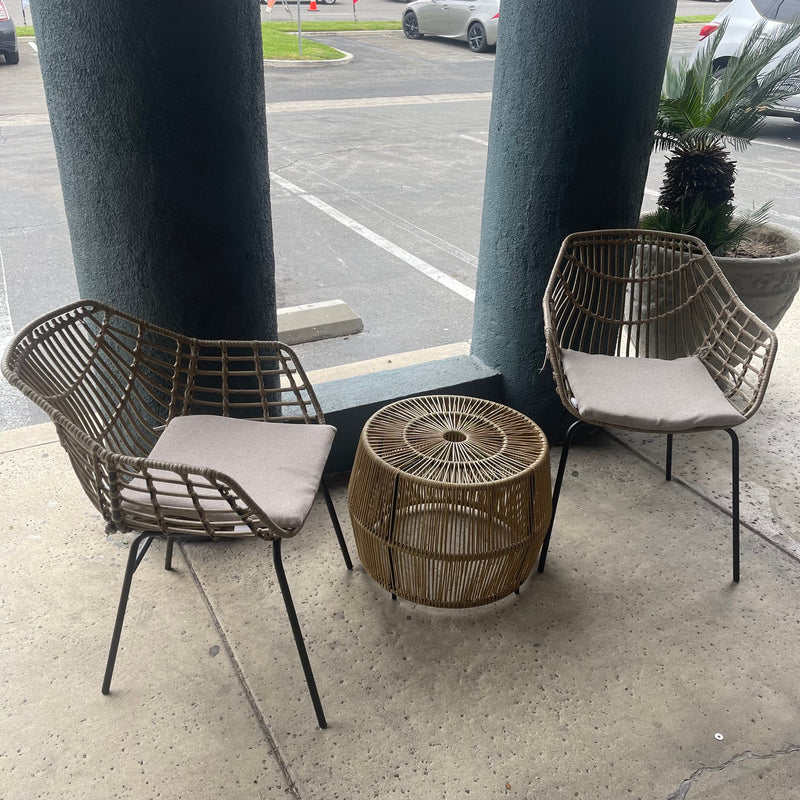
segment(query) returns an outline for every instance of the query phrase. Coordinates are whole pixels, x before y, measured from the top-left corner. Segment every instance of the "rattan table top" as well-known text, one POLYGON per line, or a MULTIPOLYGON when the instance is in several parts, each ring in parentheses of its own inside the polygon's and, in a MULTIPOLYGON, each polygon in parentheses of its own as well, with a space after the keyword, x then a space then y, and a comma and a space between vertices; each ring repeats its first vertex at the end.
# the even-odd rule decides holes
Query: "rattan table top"
POLYGON ((399 400, 381 409, 366 424, 362 441, 384 464, 409 476, 451 485, 474 485, 506 480, 532 469, 548 456, 547 441, 540 428, 526 416, 505 406, 483 399, 451 395, 429 395, 399 400))

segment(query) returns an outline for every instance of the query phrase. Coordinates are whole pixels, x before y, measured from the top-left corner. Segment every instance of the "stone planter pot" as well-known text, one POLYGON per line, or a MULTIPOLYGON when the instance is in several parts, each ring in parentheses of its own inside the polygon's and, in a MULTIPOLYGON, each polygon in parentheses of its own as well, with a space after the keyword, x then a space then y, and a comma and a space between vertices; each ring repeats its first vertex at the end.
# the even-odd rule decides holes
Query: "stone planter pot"
POLYGON ((774 330, 791 304, 800 284, 800 238, 788 230, 770 223, 759 226, 754 235, 763 241, 781 241, 785 243, 786 255, 767 258, 714 257, 731 285, 744 304, 774 330))

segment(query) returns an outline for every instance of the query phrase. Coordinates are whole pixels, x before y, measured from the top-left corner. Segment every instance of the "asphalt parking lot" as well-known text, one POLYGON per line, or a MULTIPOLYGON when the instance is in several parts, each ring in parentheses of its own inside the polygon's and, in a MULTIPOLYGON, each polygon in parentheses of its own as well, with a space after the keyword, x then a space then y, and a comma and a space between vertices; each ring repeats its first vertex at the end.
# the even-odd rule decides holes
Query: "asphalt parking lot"
MULTIPOLYGON (((326 367, 468 340, 471 335, 472 301, 476 273, 494 62, 494 54, 474 55, 464 43, 430 39, 407 41, 399 31, 382 33, 325 35, 325 41, 355 56, 348 65, 326 68, 265 68, 278 301, 280 308, 341 298, 362 317, 365 331, 353 336, 302 345, 299 349, 308 369, 326 367)), ((0 254, 4 277, 0 307, 0 340, 36 316, 77 297, 69 240, 36 51, 25 42, 20 66, 0 70, 0 169, 4 177, 0 190, 0 254)), ((800 126, 790 120, 770 120, 758 142, 738 159, 738 204, 755 206, 774 199, 773 220, 800 231, 797 197, 800 180, 800 126)), ((6 402, 0 427, 17 427, 40 419, 19 400, 13 408, 6 402)), ((699 26, 676 27, 672 51, 675 55, 692 50, 699 26)), ((654 155, 644 203, 653 205, 661 179, 662 156, 654 155)))

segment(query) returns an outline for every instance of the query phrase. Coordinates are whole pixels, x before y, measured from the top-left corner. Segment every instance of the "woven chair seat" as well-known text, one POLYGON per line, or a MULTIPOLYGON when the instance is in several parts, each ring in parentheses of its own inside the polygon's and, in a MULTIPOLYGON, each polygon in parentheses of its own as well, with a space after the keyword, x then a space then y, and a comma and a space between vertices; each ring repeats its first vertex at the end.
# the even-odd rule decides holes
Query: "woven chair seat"
POLYGON ((566 349, 562 353, 562 364, 573 394, 574 405, 583 420, 596 424, 665 432, 725 428, 741 424, 746 419, 728 401, 699 358, 693 356, 671 360, 652 358, 624 358, 602 355, 591 355, 566 349))
POLYGON ((254 510, 264 514, 289 535, 300 530, 310 510, 320 484, 327 456, 334 438, 335 428, 328 425, 283 424, 206 415, 177 417, 170 421, 149 455, 149 460, 169 463, 170 470, 150 469, 150 482, 136 476, 122 491, 122 499, 131 523, 138 520, 144 528, 153 522, 152 488, 156 489, 160 512, 175 528, 188 519, 198 519, 201 512, 216 528, 217 535, 224 536, 226 524, 232 536, 251 535, 251 530, 241 524, 241 518, 222 497, 212 483, 202 483, 195 477, 190 485, 176 478, 177 465, 204 465, 191 471, 201 473, 206 469, 223 474, 227 483, 234 482, 241 486, 255 506, 254 510))

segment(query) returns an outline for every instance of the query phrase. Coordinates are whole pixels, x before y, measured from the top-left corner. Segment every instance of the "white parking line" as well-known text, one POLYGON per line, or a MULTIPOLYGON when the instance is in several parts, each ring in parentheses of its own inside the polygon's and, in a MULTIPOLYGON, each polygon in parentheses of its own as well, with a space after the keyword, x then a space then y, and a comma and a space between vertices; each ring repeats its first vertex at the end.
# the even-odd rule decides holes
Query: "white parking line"
MULTIPOLYGON (((356 205, 370 214, 378 215, 391 225, 399 228, 422 240, 427 244, 432 246, 463 262, 473 268, 477 268, 477 257, 428 230, 417 225, 411 220, 394 212, 372 200, 367 196, 353 191, 331 179, 318 173, 309 171, 304 173, 333 191, 341 198, 346 197, 351 205, 356 205)), ((303 168, 295 163, 294 167, 297 171, 303 168)))
POLYGON ((37 42, 28 42, 29 46, 36 52, 38 53, 38 47, 36 43, 37 42))
POLYGON ((483 147, 488 147, 488 140, 483 140, 479 138, 464 134, 459 134, 459 138, 479 144, 485 146, 483 147))
POLYGON ((0 247, 0 337, 7 337, 13 335, 13 328, 11 320, 10 306, 8 300, 7 282, 3 254, 1 244, 0 247))
MULTIPOLYGON (((0 377, 0 430, 12 429, 26 424, 27 402, 24 396, 6 382, 4 378, 0 377)), ((2 249, 0 246, 0 358, 3 355, 13 335, 13 328, 8 300, 7 283, 2 249)))
POLYGON ((470 302, 475 303, 475 290, 446 274, 414 255, 371 230, 279 175, 271 172, 271 180, 302 199, 359 235, 438 283, 470 302))
POLYGON ((460 102, 491 99, 492 92, 476 92, 472 93, 454 93, 430 95, 394 96, 296 101, 286 101, 267 104, 267 113, 274 113, 343 109, 355 109, 394 106, 460 102))
POLYGON ((770 216, 775 217, 795 223, 800 222, 800 216, 770 211, 770 216))
POLYGON ((780 144, 771 142, 766 142, 757 140, 753 140, 752 144, 760 146, 770 147, 787 150, 797 153, 800 152, 800 147, 780 144))

